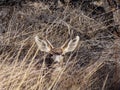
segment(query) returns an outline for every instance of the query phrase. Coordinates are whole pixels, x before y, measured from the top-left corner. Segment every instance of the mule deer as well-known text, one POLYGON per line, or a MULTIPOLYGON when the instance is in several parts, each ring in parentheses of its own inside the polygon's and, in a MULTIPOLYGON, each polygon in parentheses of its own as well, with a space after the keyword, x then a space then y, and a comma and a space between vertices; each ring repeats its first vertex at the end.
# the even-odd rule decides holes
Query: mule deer
POLYGON ((76 36, 74 39, 68 40, 60 47, 59 48, 55 48, 47 39, 45 40, 38 39, 40 38, 37 36, 35 36, 35 41, 40 51, 46 52, 50 54, 50 58, 51 58, 55 61, 53 62, 58 62, 58 63, 63 61, 63 57, 66 53, 74 51, 78 44, 79 40, 79 36, 76 36))

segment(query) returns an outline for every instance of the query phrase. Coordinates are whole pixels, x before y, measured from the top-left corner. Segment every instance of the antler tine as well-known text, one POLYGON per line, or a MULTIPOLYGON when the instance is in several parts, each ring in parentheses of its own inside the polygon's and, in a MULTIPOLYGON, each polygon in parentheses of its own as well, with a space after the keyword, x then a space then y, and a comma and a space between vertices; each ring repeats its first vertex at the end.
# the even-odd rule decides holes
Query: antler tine
POLYGON ((70 39, 67 39, 63 45, 61 46, 61 50, 62 49, 66 46, 70 39))
POLYGON ((68 30, 68 38, 65 42, 61 47, 62 50, 68 43, 72 37, 73 32, 71 31, 73 30, 68 30))
POLYGON ((52 49, 53 48, 55 48, 53 46, 47 38, 47 37, 46 35, 45 39, 52 49))

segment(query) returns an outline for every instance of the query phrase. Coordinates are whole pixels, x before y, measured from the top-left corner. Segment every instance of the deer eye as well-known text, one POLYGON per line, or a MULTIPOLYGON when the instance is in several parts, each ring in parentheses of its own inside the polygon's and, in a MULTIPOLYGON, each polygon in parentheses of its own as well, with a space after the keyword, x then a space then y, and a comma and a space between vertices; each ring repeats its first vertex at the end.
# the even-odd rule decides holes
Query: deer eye
POLYGON ((45 57, 47 58, 51 58, 53 55, 54 54, 49 54, 45 57))

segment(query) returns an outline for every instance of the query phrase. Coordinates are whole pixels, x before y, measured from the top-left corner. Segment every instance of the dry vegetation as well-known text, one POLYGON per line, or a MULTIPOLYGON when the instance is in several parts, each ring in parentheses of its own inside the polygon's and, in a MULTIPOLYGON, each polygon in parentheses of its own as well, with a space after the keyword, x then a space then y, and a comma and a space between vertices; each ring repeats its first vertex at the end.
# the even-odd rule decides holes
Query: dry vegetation
MULTIPOLYGON (((58 5, 58 8, 54 8, 57 10, 52 10, 49 5, 42 2, 32 2, 28 1, 27 3, 22 5, 22 7, 16 6, 0 6, 0 90, 119 90, 120 80, 120 40, 119 33, 113 33, 108 29, 109 25, 105 27, 104 22, 99 21, 102 19, 97 19, 90 17, 92 11, 86 14, 81 10, 77 7, 78 8, 62 5, 58 5), (50 42, 56 47, 61 46, 69 37, 69 33, 71 37, 78 35, 80 36, 80 41, 79 45, 75 51, 66 55, 64 61, 64 66, 62 67, 62 71, 56 71, 55 68, 45 67, 42 61, 45 57, 46 53, 39 51, 34 41, 34 35, 38 35, 42 38, 47 36, 50 42)), ((116 10, 113 14, 114 14, 114 21, 115 19, 114 25, 112 22, 112 26, 119 25, 120 23, 120 11, 116 10)), ((109 19, 110 20, 113 18, 109 19)))

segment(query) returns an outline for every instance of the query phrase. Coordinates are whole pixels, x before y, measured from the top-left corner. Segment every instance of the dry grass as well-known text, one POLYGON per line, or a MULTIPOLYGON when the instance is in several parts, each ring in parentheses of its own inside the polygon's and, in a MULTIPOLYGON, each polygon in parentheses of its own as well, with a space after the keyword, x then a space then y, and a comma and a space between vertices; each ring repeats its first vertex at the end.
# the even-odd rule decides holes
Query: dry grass
MULTIPOLYGON (((103 24, 103 22, 98 21, 85 15, 81 11, 77 9, 73 9, 67 6, 63 8, 61 8, 56 11, 52 12, 48 6, 43 3, 29 2, 21 8, 11 7, 1 7, 3 14, 1 15, 6 16, 1 19, 4 23, 0 23, 3 29, 0 30, 6 29, 4 33, 0 32, 0 90, 115 90, 114 88, 119 84, 120 80, 119 72, 120 56, 119 57, 120 51, 120 39, 115 35, 109 32, 103 24), (40 61, 44 58, 46 54, 38 50, 36 45, 34 41, 34 35, 38 35, 42 38, 47 36, 49 40, 53 43, 53 45, 57 47, 61 45, 66 41, 70 33, 72 37, 73 36, 80 35, 81 40, 79 45, 75 52, 69 54, 65 56, 64 66, 62 67, 62 71, 55 71, 55 69, 45 67, 43 62, 40 61), (87 36, 88 38, 84 37, 87 36)), ((120 19, 119 13, 118 15, 116 11, 115 15, 115 19, 120 19)), ((115 23, 119 24, 119 20, 115 23)))

